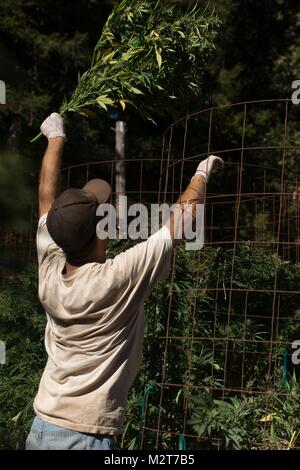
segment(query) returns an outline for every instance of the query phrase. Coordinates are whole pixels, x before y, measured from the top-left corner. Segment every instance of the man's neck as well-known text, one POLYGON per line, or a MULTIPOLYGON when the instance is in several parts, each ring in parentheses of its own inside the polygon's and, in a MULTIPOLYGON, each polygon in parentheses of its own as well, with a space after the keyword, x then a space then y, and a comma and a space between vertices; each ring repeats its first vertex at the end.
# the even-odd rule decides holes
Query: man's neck
POLYGON ((67 274, 71 273, 75 271, 79 268, 78 266, 74 266, 69 263, 66 261, 65 267, 63 273, 63 274, 67 274))
POLYGON ((105 263, 106 259, 106 254, 104 253, 102 257, 98 259, 91 259, 78 266, 73 265, 67 261, 66 260, 65 267, 63 273, 63 274, 67 274, 71 273, 75 271, 79 268, 85 264, 90 263, 105 263))

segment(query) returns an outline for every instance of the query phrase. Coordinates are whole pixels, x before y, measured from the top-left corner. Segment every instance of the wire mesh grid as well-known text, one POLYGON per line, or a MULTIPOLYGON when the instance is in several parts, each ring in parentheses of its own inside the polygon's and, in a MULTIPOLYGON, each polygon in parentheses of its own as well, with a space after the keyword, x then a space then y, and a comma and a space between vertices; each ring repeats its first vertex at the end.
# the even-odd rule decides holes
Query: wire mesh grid
MULTIPOLYGON (((161 291, 160 313, 153 312, 146 322, 145 345, 149 359, 142 370, 145 391, 138 444, 140 448, 178 448, 178 440, 183 439, 188 449, 222 447, 221 439, 204 433, 199 436, 193 417, 200 395, 204 401, 207 395, 224 402, 232 397, 266 397, 265 414, 275 393, 281 396, 289 393, 285 385, 287 374, 292 371, 291 358, 291 342, 299 332, 299 293, 297 284, 288 278, 286 265, 297 267, 299 260, 300 196, 299 175, 289 172, 289 161, 294 159, 299 149, 293 131, 289 126, 289 115, 294 112, 290 100, 268 100, 211 108, 186 116, 169 127, 164 134, 162 155, 154 158, 129 158, 125 160, 128 203, 143 203, 150 208, 151 203, 174 203, 188 184, 199 161, 212 153, 225 159, 225 171, 211 179, 207 188, 205 218, 205 247, 200 251, 186 252, 182 246, 174 250, 171 274, 161 291), (225 131, 230 132, 230 143, 225 131)), ((115 184, 116 160, 74 165, 61 171, 62 189, 74 186, 79 187, 91 178, 101 177, 111 182, 113 190, 112 201, 116 200, 115 184)), ((35 232, 31 230, 23 247, 33 247, 35 232)))
POLYGON ((289 113, 294 111, 289 100, 270 100, 213 108, 190 115, 172 125, 164 134, 159 199, 175 201, 186 185, 196 166, 196 162, 210 154, 221 156, 225 161, 225 170, 222 176, 214 179, 208 187, 206 199, 205 248, 191 255, 192 283, 181 294, 189 299, 185 324, 176 320, 182 306, 178 300, 178 282, 176 278, 176 256, 175 252, 163 334, 160 338, 164 346, 157 396, 151 398, 150 414, 145 413, 140 447, 149 445, 154 436, 156 449, 166 445, 177 448, 178 436, 187 439, 189 448, 211 448, 212 440, 217 448, 221 440, 195 431, 201 427, 201 414, 194 413, 198 403, 210 412, 207 395, 224 402, 232 397, 252 397, 258 394, 265 397, 264 409, 266 414, 271 411, 274 394, 287 395, 286 380, 287 374, 291 369, 291 342, 299 336, 299 293, 297 284, 289 280, 285 267, 291 264, 296 267, 299 260, 299 226, 298 175, 286 170, 290 159, 296 158, 299 147, 294 141, 293 130, 289 128, 289 113), (229 148, 226 135, 222 135, 222 127, 235 131, 234 148, 229 148), (275 110, 276 123, 268 122, 275 110), (265 113, 266 121, 261 123, 261 110, 265 113), (181 368, 179 373, 173 371, 179 363, 181 368))

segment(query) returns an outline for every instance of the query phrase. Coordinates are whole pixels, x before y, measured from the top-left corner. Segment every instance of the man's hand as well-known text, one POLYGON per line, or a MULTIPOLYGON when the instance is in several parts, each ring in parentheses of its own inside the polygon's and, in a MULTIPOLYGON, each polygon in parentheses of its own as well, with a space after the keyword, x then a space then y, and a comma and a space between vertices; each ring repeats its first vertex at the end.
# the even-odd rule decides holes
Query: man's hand
POLYGON ((49 139, 58 138, 56 137, 61 137, 65 138, 66 136, 64 126, 64 121, 62 117, 57 113, 53 113, 45 119, 40 128, 42 133, 49 139))
POLYGON ((187 233, 187 232, 192 221, 196 219, 196 213, 197 204, 203 204, 205 201, 207 182, 211 173, 213 173, 223 168, 224 164, 223 160, 219 157, 211 155, 206 159, 201 162, 198 166, 195 174, 192 178, 189 185, 184 193, 179 198, 177 204, 181 208, 175 212, 177 213, 172 214, 167 225, 168 225, 174 245, 181 241, 177 238, 177 234, 187 233))
POLYGON ((223 169, 224 165, 224 164, 223 160, 219 157, 212 155, 211 155, 206 159, 202 161, 201 161, 197 168, 196 172, 194 176, 203 176, 207 182, 208 178, 209 179, 210 174, 222 169, 223 169))

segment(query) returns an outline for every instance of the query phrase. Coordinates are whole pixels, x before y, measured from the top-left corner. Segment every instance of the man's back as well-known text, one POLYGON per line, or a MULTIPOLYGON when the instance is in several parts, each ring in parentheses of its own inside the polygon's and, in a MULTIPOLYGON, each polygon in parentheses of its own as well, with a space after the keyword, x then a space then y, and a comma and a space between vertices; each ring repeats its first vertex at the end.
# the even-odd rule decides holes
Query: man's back
POLYGON ((103 263, 87 263, 68 274, 63 274, 66 261, 65 255, 51 239, 47 231, 46 222, 46 214, 40 219, 37 238, 39 265, 39 298, 47 314, 48 323, 46 328, 45 343, 48 356, 48 360, 34 404, 35 412, 48 422, 81 432, 92 433, 119 434, 123 431, 124 412, 128 391, 139 369, 142 354, 144 319, 143 304, 146 296, 158 280, 168 273, 173 245, 168 229, 164 228, 146 241, 103 263))
POLYGON ((37 247, 39 266, 39 297, 47 315, 45 342, 48 359, 34 404, 36 415, 26 442, 26 449, 70 449, 109 450, 115 447, 114 435, 122 433, 125 407, 129 388, 138 372, 142 354, 144 317, 143 304, 145 298, 157 282, 169 272, 172 249, 178 237, 197 217, 197 205, 204 202, 207 180, 210 174, 223 166, 223 162, 219 157, 211 156, 200 163, 186 190, 181 195, 178 201, 176 213, 171 214, 165 226, 146 241, 107 261, 105 253, 108 236, 98 237, 98 208, 107 202, 111 194, 110 184, 101 179, 90 180, 82 189, 69 189, 57 196, 60 165, 65 136, 63 119, 57 113, 53 113, 42 123, 41 130, 48 139, 48 145, 42 163, 39 188, 39 206, 40 218, 37 236, 37 247))

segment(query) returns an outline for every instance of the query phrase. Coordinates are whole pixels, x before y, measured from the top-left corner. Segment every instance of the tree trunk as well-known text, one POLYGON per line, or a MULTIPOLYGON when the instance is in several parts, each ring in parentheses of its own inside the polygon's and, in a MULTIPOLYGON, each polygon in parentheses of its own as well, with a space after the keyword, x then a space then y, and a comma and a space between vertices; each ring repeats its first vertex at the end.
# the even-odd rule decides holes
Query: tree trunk
POLYGON ((124 218, 126 215, 122 209, 120 198, 120 196, 126 196, 126 179, 125 156, 125 141, 126 125, 124 121, 117 121, 115 129, 116 139, 116 159, 115 174, 116 196, 116 214, 120 226, 120 219, 124 218))

